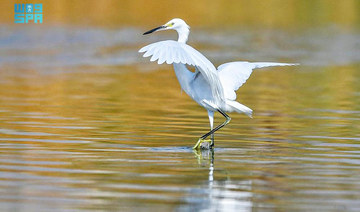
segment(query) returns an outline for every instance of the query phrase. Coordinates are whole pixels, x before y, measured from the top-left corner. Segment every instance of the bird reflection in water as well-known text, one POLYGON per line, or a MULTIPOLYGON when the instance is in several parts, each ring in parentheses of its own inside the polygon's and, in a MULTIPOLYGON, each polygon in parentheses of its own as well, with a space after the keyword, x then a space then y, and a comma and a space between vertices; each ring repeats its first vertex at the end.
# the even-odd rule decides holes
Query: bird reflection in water
POLYGON ((230 178, 230 172, 226 170, 220 169, 215 169, 214 163, 215 155, 214 149, 204 150, 203 148, 198 150, 194 150, 194 153, 201 167, 209 167, 207 184, 207 188, 205 188, 207 191, 207 197, 200 202, 196 207, 191 209, 199 210, 222 211, 251 211, 253 204, 252 199, 254 194, 251 192, 252 184, 252 180, 235 180, 230 178), (218 179, 215 179, 214 172, 219 173, 218 179))

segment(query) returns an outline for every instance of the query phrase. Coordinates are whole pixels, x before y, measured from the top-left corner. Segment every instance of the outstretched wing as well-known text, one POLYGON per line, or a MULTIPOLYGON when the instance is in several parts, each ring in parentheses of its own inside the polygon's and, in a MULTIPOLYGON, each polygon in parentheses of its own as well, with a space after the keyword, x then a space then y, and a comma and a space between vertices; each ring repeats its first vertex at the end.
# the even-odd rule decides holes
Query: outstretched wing
POLYGON ((184 43, 180 43, 176 41, 169 40, 165 41, 162 41, 151 44, 144 47, 139 50, 140 53, 145 52, 144 57, 152 56, 150 61, 154 61, 158 60, 158 64, 161 64, 165 62, 168 64, 177 63, 181 63, 191 65, 196 67, 200 71, 204 78, 209 84, 216 102, 218 105, 225 102, 224 94, 222 85, 220 81, 218 73, 216 69, 212 63, 208 59, 195 49, 188 45, 184 43))
POLYGON ((286 66, 299 65, 297 64, 282 63, 260 62, 256 63, 244 62, 229 62, 231 63, 226 63, 219 66, 218 68, 220 80, 223 86, 225 98, 231 100, 236 100, 236 95, 235 91, 239 89, 246 81, 250 76, 253 70, 253 69, 260 68, 275 66, 286 66))

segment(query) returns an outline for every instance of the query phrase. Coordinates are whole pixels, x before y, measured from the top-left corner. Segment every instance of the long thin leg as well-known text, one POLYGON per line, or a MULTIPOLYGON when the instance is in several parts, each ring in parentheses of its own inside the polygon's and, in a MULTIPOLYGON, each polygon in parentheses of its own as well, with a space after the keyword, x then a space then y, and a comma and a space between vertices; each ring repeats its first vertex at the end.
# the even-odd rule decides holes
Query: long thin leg
MULTIPOLYGON (((226 119, 225 121, 214 129, 212 129, 207 133, 200 137, 199 141, 197 142, 193 148, 194 149, 195 149, 199 148, 201 143, 204 139, 210 135, 211 135, 212 138, 210 146, 211 149, 214 145, 214 141, 213 136, 214 132, 215 132, 229 123, 231 119, 227 114, 219 109, 217 111, 223 115, 226 119)), ((210 119, 210 116, 209 117, 210 119)))
POLYGON ((208 109, 208 114, 210 125, 211 131, 213 128, 214 114, 214 112, 209 110, 208 109))
MULTIPOLYGON (((213 111, 208 110, 208 114, 210 125, 210 130, 213 130, 214 113, 213 111)), ((211 134, 211 146, 215 145, 214 144, 214 134, 211 134)))
POLYGON ((211 144, 210 145, 211 147, 214 146, 214 133, 212 133, 211 136, 211 144))
POLYGON ((215 128, 211 130, 207 133, 202 136, 201 135, 201 139, 204 139, 215 132, 229 123, 231 119, 226 113, 219 109, 217 111, 223 115, 226 119, 223 123, 219 125, 215 128))

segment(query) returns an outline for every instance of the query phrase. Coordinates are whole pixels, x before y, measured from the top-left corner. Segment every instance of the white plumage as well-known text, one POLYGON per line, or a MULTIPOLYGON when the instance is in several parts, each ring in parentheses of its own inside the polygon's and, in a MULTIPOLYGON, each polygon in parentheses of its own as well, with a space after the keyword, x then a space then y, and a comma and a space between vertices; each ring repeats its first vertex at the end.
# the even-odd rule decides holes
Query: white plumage
MULTIPOLYGON (((177 41, 168 40, 166 41, 162 41, 148 45, 140 49, 139 52, 145 52, 144 57, 152 56, 150 61, 154 61, 158 60, 158 64, 161 64, 165 62, 168 64, 184 64, 196 67, 196 72, 193 76, 198 75, 197 71, 199 71, 210 87, 213 94, 213 99, 216 104, 220 104, 225 101, 224 97, 223 88, 217 71, 213 64, 204 56, 199 52, 192 47, 184 43, 177 42, 177 41)), ((195 83, 198 78, 193 77, 194 82, 191 83, 195 83)), ((198 102, 197 99, 193 99, 198 102)))
POLYGON ((226 63, 219 66, 218 68, 220 80, 223 86, 225 98, 231 100, 236 100, 236 95, 235 91, 237 91, 246 81, 250 76, 253 70, 253 69, 269 67, 274 66, 287 66, 298 65, 296 64, 282 63, 260 62, 251 63, 249 62, 229 62, 231 63, 226 63))
POLYGON ((151 56, 150 61, 158 61, 158 64, 166 63, 173 64, 175 72, 182 89, 194 100, 199 104, 207 109, 210 121, 211 131, 200 138, 198 144, 193 148, 198 148, 202 140, 211 134, 212 138, 210 148, 214 145, 213 136, 214 132, 224 126, 231 120, 224 112, 233 112, 244 113, 251 117, 252 113, 251 109, 235 101, 236 97, 235 91, 245 83, 252 73, 253 69, 274 66, 289 66, 298 64, 259 62, 255 63, 245 62, 233 62, 222 64, 216 69, 212 63, 204 56, 194 48, 186 44, 189 33, 189 27, 182 19, 173 19, 166 24, 149 31, 143 34, 148 34, 153 32, 162 30, 173 29, 177 31, 179 35, 178 41, 169 40, 157 42, 146 46, 140 49, 139 52, 145 52, 143 56, 147 57, 151 56), (217 111, 224 115, 228 120, 213 130, 213 114, 217 111), (195 66, 195 73, 188 70, 186 65, 195 66))

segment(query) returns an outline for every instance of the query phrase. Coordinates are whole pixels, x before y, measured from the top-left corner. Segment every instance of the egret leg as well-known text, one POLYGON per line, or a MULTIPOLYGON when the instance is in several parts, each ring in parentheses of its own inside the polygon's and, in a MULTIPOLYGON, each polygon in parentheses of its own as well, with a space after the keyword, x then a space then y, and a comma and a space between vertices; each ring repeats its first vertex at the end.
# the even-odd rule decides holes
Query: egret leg
POLYGON ((207 133, 202 136, 201 135, 201 139, 204 139, 210 135, 211 135, 215 132, 223 127, 229 123, 231 119, 226 113, 219 109, 218 108, 218 112, 222 114, 226 119, 223 123, 219 125, 214 129, 213 129, 207 133))
POLYGON ((213 135, 214 133, 215 132, 223 127, 229 123, 231 119, 226 113, 219 109, 217 111, 223 115, 226 119, 223 123, 219 125, 202 136, 201 136, 199 140, 193 148, 194 149, 198 149, 200 146, 202 142, 206 138, 210 135, 211 135, 212 140, 210 144, 210 148, 212 148, 214 145, 213 135))
POLYGON ((209 110, 208 109, 208 114, 210 125, 211 131, 213 128, 214 114, 214 112, 209 110))
MULTIPOLYGON (((199 149, 197 148, 205 149, 209 149, 211 145, 214 141, 214 139, 213 141, 214 137, 212 133, 210 141, 209 139, 205 140, 203 139, 199 139, 198 141, 193 148, 194 149, 199 149)), ((208 114, 210 125, 210 129, 213 130, 214 113, 213 111, 209 110, 208 109, 208 114)))
MULTIPOLYGON (((210 125, 210 130, 213 130, 214 112, 209 110, 208 109, 208 114, 210 125)), ((214 133, 211 134, 211 138, 210 141, 211 139, 210 147, 214 146, 214 133)))

